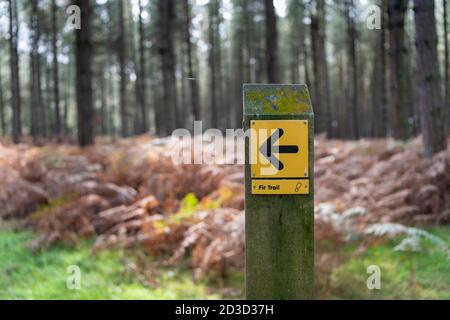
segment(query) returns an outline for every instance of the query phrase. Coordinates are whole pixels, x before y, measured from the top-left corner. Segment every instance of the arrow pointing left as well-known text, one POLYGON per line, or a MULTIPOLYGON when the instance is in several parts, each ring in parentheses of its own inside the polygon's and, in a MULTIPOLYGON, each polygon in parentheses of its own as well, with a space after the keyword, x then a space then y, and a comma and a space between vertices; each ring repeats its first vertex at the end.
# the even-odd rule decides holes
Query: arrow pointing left
POLYGON ((266 141, 260 148, 260 152, 265 156, 274 167, 280 171, 284 169, 284 165, 274 154, 279 153, 277 154, 286 153, 298 153, 299 149, 297 145, 283 145, 285 146, 274 145, 275 142, 280 139, 284 133, 284 129, 278 128, 274 132, 266 141))

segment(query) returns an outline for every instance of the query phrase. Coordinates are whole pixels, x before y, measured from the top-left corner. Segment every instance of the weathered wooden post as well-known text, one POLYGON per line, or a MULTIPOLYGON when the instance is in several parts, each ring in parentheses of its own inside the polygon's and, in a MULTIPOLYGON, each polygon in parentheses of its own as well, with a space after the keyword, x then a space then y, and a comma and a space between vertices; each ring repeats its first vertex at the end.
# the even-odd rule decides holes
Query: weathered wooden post
POLYGON ((313 188, 314 158, 314 116, 307 87, 303 85, 280 85, 244 84, 243 90, 244 108, 244 129, 252 129, 246 139, 245 191, 246 265, 246 299, 314 299, 313 269, 314 265, 314 192, 313 188))

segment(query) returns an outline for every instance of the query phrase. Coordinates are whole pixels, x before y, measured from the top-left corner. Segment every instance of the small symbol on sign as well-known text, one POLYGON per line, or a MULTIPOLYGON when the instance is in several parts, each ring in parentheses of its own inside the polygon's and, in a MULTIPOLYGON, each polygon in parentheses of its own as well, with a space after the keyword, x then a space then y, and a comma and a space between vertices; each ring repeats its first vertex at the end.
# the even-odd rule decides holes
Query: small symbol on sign
POLYGON ((297 145, 293 145, 275 146, 274 143, 283 136, 284 130, 278 127, 275 131, 260 148, 260 152, 267 158, 272 165, 280 171, 284 169, 284 164, 274 155, 275 153, 282 154, 282 153, 289 154, 294 154, 299 152, 299 149, 297 145))

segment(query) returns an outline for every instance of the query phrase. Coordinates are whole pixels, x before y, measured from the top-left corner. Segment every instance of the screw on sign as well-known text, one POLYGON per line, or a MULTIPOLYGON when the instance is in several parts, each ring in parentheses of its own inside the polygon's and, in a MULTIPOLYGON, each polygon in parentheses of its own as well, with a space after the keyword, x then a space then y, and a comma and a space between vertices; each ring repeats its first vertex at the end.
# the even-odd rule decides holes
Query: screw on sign
POLYGON ((246 203, 246 296, 249 299, 313 299, 314 234, 313 230, 314 220, 313 162, 314 116, 307 87, 303 85, 244 84, 244 129, 250 129, 250 133, 246 139, 245 191, 246 203))

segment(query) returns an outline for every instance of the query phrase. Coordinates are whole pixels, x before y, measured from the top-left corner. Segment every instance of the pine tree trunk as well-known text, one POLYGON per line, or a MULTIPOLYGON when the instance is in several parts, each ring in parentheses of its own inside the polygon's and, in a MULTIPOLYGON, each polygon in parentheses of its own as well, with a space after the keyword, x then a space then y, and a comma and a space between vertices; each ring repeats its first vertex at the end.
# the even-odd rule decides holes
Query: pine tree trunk
POLYGON ((279 83, 280 79, 279 78, 278 53, 278 42, 277 21, 273 0, 264 0, 265 8, 265 12, 266 34, 265 38, 266 42, 266 55, 267 62, 266 66, 267 78, 269 83, 279 83))
POLYGON ((144 42, 145 37, 142 16, 143 10, 141 0, 138 1, 139 11, 138 27, 139 31, 139 62, 138 89, 138 101, 140 113, 140 133, 145 133, 148 129, 148 114, 147 110, 146 87, 146 64, 144 42))
POLYGON ((405 108, 406 76, 406 68, 407 50, 405 44, 405 16, 409 0, 391 0, 388 5, 389 29, 389 43, 390 75, 391 117, 391 125, 392 136, 396 139, 406 139, 405 120, 405 108))
POLYGON ((339 61, 339 101, 340 103, 339 122, 338 137, 342 139, 347 136, 347 129, 348 117, 346 113, 347 109, 347 97, 346 93, 347 91, 345 85, 346 83, 344 67, 344 58, 341 54, 339 61))
POLYGON ((76 89, 77 111, 78 137, 79 146, 86 146, 94 143, 94 131, 93 124, 94 112, 93 101, 92 78, 92 51, 91 28, 91 17, 93 8, 90 0, 76 0, 75 4, 79 6, 81 10, 81 29, 75 31, 76 33, 75 53, 76 59, 76 89))
POLYGON ((380 33, 377 35, 375 49, 374 75, 372 79, 373 88, 372 89, 372 103, 373 110, 371 115, 372 117, 370 122, 372 127, 371 130, 371 137, 385 137, 387 133, 387 111, 386 104, 387 106, 386 87, 386 37, 385 18, 387 6, 384 0, 381 0, 379 4, 381 8, 381 29, 376 32, 380 33))
POLYGON ((129 129, 128 107, 127 90, 127 78, 128 76, 126 68, 127 54, 126 49, 125 30, 124 1, 118 1, 118 11, 119 33, 117 41, 117 47, 119 64, 120 72, 119 70, 120 78, 120 107, 121 129, 121 133, 122 137, 126 137, 130 134, 129 129))
POLYGON ((56 0, 52 0, 52 41, 53 63, 53 88, 54 110, 54 115, 55 119, 54 124, 54 133, 58 140, 60 139, 61 129, 61 118, 60 105, 59 82, 59 70, 58 59, 57 36, 57 11, 56 0))
POLYGON ((220 107, 220 99, 219 95, 220 85, 217 80, 221 78, 218 77, 219 72, 218 69, 220 65, 218 61, 219 58, 217 53, 219 49, 218 50, 219 42, 218 44, 219 39, 217 39, 218 31, 217 29, 219 25, 218 21, 219 17, 219 5, 218 0, 212 0, 209 4, 209 14, 208 12, 209 21, 208 40, 210 45, 209 50, 209 55, 208 59, 210 83, 210 126, 214 128, 218 128, 220 120, 221 120, 219 115, 220 107))
POLYGON ((421 117, 422 131, 422 135, 424 147, 424 156, 429 159, 436 153, 447 148, 447 142, 444 128, 443 113, 443 100, 442 89, 440 81, 439 62, 437 50, 437 41, 436 22, 434 12, 435 8, 434 4, 434 0, 414 0, 415 24, 416 33, 417 65, 420 86, 419 93, 419 98, 421 117))
POLYGON ((448 9, 447 4, 448 0, 443 0, 443 11, 444 43, 444 84, 445 92, 444 94, 445 98, 444 103, 444 107, 446 111, 447 127, 447 133, 450 133, 450 68, 449 60, 450 58, 449 43, 448 39, 449 35, 448 30, 448 9))
POLYGON ((387 102, 386 79, 386 17, 387 7, 385 1, 381 0, 382 13, 381 20, 382 29, 380 30, 381 34, 380 38, 379 51, 381 63, 380 78, 379 86, 380 102, 379 110, 380 118, 379 136, 385 137, 387 133, 387 125, 388 121, 387 114, 387 102))
POLYGON ((234 113, 233 128, 241 128, 243 119, 243 110, 242 91, 245 74, 245 65, 244 61, 245 49, 245 41, 246 27, 244 22, 246 18, 246 2, 241 0, 236 0, 233 5, 240 10, 235 13, 234 21, 233 48, 233 56, 232 63, 233 73, 232 80, 234 84, 233 104, 234 104, 234 113))
POLYGON ((18 34, 19 26, 18 21, 17 4, 15 0, 8 0, 9 6, 9 36, 10 58, 10 75, 11 79, 10 83, 11 89, 12 122, 12 137, 14 143, 19 143, 21 134, 21 103, 20 86, 19 69, 18 42, 18 34))
POLYGON ((191 40, 191 35, 190 31, 191 27, 191 20, 190 13, 189 0, 184 0, 183 3, 184 7, 185 19, 185 39, 187 52, 188 74, 190 86, 191 104, 191 110, 194 120, 200 120, 201 116, 199 101, 199 93, 198 86, 199 78, 195 76, 193 69, 192 45, 191 40))
MULTIPOLYGON (((115 90, 114 86, 115 82, 113 78, 113 73, 109 67, 106 71, 106 85, 105 90, 110 98, 108 107, 106 112, 107 114, 107 133, 115 137, 116 133, 115 118, 115 109, 116 111, 115 102, 117 100, 115 96, 115 90)), ((107 37, 108 49, 113 52, 117 52, 116 46, 116 42, 114 37, 114 33, 113 26, 115 21, 114 16, 113 4, 110 2, 106 2, 106 9, 108 16, 108 20, 109 20, 107 37)), ((113 63, 114 59, 112 55, 108 55, 106 61, 106 65, 109 66, 113 63)))
POLYGON ((159 48, 161 59, 162 76, 163 80, 163 93, 162 100, 165 106, 161 113, 162 128, 161 132, 164 136, 170 134, 176 127, 177 95, 175 73, 175 58, 173 42, 173 25, 175 17, 174 7, 175 5, 174 0, 159 0, 158 4, 159 14, 159 48))
POLYGON ((38 0, 32 0, 31 5, 32 9, 30 23, 31 38, 30 67, 31 78, 30 85, 30 108, 31 122, 30 126, 31 130, 31 134, 35 143, 38 143, 39 137, 44 136, 45 129, 44 127, 42 94, 41 83, 41 61, 39 52, 40 30, 38 12, 38 0))
POLYGON ((105 66, 101 66, 99 77, 100 100, 100 124, 101 134, 103 135, 107 135, 107 96, 106 87, 105 70, 105 66))
POLYGON ((290 10, 291 18, 289 30, 291 38, 290 45, 289 69, 290 75, 291 83, 299 83, 300 52, 301 41, 303 41, 303 37, 300 35, 301 29, 302 31, 301 23, 303 20, 303 10, 300 10, 298 2, 294 0, 289 4, 291 5, 290 10))
POLYGON ((331 132, 330 116, 329 95, 328 65, 326 55, 325 14, 325 0, 315 0, 315 10, 311 10, 311 38, 314 78, 314 86, 313 95, 315 98, 315 103, 317 115, 317 132, 331 132))
POLYGON ((0 129, 3 136, 7 135, 6 134, 6 128, 5 109, 4 95, 3 90, 2 65, 1 56, 0 59, 0 129))
POLYGON ((358 110, 358 104, 359 100, 358 93, 358 65, 356 59, 356 43, 355 45, 356 37, 356 32, 354 18, 352 15, 352 11, 354 10, 354 4, 353 0, 347 0, 346 3, 347 27, 347 38, 348 54, 350 62, 350 79, 349 92, 351 107, 351 138, 358 140, 360 136, 358 110))
POLYGON ((244 58, 245 63, 244 70, 244 81, 250 83, 254 82, 254 78, 252 74, 251 60, 253 52, 252 39, 252 35, 251 37, 253 27, 251 14, 250 11, 250 1, 243 1, 243 23, 245 32, 244 35, 245 59, 244 58))

